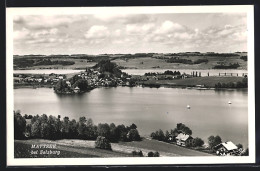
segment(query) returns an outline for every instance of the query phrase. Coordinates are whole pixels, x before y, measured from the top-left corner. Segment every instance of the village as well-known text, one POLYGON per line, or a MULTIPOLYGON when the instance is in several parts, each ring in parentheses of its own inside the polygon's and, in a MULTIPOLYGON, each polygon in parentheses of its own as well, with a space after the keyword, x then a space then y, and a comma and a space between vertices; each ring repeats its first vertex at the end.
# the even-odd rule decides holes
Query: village
POLYGON ((109 72, 100 72, 99 69, 87 68, 86 70, 76 74, 57 74, 53 73, 49 74, 14 74, 14 87, 17 88, 27 86, 35 88, 42 87, 47 87, 54 88, 56 84, 60 81, 65 81, 68 88, 73 89, 73 92, 76 93, 82 92, 78 86, 73 86, 72 81, 73 78, 85 80, 87 81, 87 84, 91 89, 99 87, 104 87, 127 86, 141 86, 144 81, 160 80, 164 80, 183 79, 195 77, 201 77, 200 73, 195 72, 191 73, 191 75, 174 71, 174 72, 168 70, 163 73, 146 73, 143 75, 129 75, 122 72, 119 77, 109 72))

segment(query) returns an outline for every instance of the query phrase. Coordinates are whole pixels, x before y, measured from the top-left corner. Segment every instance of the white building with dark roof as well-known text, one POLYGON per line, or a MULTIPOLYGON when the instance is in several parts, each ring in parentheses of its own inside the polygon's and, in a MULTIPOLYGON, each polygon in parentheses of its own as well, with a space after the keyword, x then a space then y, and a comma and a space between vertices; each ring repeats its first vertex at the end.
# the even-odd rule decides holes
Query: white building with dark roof
POLYGON ((221 143, 215 146, 214 149, 215 149, 217 154, 220 155, 232 155, 238 152, 238 148, 233 142, 229 141, 223 143, 221 143))

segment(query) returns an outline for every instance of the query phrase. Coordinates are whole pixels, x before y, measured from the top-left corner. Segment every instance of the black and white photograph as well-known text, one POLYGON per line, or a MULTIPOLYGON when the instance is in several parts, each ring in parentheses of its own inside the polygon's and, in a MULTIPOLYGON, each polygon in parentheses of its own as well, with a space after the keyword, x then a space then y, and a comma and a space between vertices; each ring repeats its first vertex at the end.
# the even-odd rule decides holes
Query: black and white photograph
POLYGON ((20 165, 81 165, 168 164, 214 164, 255 163, 254 59, 254 26, 253 5, 230 6, 195 6, 111 7, 71 7, 49 8, 10 8, 6 9, 7 47, 7 115, 7 165, 20 165))

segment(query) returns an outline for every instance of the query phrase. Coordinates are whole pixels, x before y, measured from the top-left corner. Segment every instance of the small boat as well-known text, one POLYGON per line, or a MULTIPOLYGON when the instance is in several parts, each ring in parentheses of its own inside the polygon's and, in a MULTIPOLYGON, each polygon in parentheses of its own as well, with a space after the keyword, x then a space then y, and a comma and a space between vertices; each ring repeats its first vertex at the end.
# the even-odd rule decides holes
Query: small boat
POLYGON ((191 106, 187 105, 187 109, 190 109, 190 107, 191 106))
POLYGON ((232 104, 230 100, 228 103, 228 104, 232 104))

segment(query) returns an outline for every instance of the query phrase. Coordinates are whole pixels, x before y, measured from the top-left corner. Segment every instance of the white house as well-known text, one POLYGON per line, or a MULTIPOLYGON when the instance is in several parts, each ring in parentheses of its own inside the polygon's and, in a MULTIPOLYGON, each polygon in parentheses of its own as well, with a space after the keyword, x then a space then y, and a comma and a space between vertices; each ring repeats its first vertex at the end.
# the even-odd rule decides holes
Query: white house
POLYGON ((176 144, 182 146, 186 146, 188 142, 189 144, 190 140, 191 142, 193 138, 189 135, 184 133, 180 133, 176 138, 176 144))
POLYGON ((67 87, 71 87, 71 85, 70 81, 66 81, 66 84, 69 86, 67 87))
POLYGON ((232 142, 230 141, 226 141, 228 142, 221 143, 215 146, 214 149, 216 150, 216 154, 219 155, 233 155, 237 153, 239 152, 237 151, 239 151, 237 146, 232 142))
POLYGON ((58 78, 59 79, 64 79, 63 75, 59 75, 58 78))
POLYGON ((74 93, 79 93, 80 89, 78 86, 74 88, 74 93))

